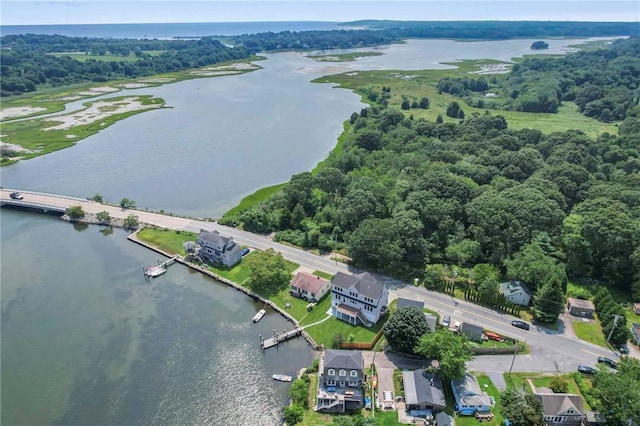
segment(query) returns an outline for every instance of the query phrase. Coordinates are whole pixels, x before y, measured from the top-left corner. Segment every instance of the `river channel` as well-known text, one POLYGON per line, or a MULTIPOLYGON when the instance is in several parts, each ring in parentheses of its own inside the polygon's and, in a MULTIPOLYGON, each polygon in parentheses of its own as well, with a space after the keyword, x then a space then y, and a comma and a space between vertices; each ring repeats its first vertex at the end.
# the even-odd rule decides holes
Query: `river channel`
MULTIPOLYGON (((148 424, 274 425, 279 421, 282 406, 286 403, 288 385, 271 381, 271 373, 294 374, 315 356, 303 340, 293 340, 278 350, 260 351, 258 338, 291 325, 272 311, 256 326, 250 320, 260 307, 241 293, 175 264, 166 275, 146 283, 141 267, 155 262, 158 255, 127 241, 123 230, 104 235, 97 226, 77 227, 43 215, 3 210, 1 217, 2 338, 1 353, 2 401, 0 422, 4 425, 77 424, 148 424)), ((507 60, 530 52, 531 40, 464 43, 442 40, 413 40, 408 43, 378 48, 386 54, 349 63, 317 63, 297 53, 268 54, 260 70, 242 75, 194 80, 148 89, 130 90, 119 94, 151 94, 164 98, 170 108, 139 114, 111 126, 74 147, 0 169, 3 186, 47 191, 86 197, 98 193, 111 202, 130 197, 141 207, 200 217, 218 217, 245 195, 259 188, 288 180, 292 174, 310 169, 331 150, 346 118, 363 107, 356 93, 309 82, 322 74, 364 69, 418 69, 442 67, 441 61, 490 58, 507 60)), ((550 53, 560 53, 577 40, 550 40, 550 53)))

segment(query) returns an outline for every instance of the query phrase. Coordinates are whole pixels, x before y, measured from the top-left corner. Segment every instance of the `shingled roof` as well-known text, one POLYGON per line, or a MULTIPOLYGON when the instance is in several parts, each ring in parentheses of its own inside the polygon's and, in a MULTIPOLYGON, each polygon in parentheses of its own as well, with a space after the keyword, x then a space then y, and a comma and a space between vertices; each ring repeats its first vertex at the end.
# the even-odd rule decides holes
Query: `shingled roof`
POLYGON ((298 272, 295 277, 291 284, 293 286, 297 288, 305 290, 313 294, 317 293, 321 290, 323 285, 329 281, 325 279, 305 272, 298 272))
POLYGON ((363 357, 361 351, 343 350, 337 350, 327 349, 324 353, 324 368, 358 370, 362 370, 364 365, 363 357))
POLYGON ((355 275, 351 275, 339 272, 333 277, 332 284, 333 284, 346 290, 353 289, 362 295, 377 301, 382 295, 384 288, 383 286, 377 283, 375 277, 369 273, 364 273, 355 275))

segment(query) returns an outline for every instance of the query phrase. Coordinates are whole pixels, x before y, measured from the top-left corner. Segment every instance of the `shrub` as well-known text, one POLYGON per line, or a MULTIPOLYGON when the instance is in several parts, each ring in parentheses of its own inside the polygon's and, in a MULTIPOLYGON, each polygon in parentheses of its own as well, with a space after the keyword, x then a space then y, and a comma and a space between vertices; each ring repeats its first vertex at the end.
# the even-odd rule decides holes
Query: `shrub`
POLYGON ((301 422, 303 419, 303 407, 298 404, 294 404, 289 406, 284 409, 284 419, 287 425, 294 425, 301 422))
POLYGON ((550 387, 553 391, 555 393, 568 393, 569 389, 568 385, 568 381, 563 378, 560 376, 556 376, 551 380, 550 385, 550 387))
POLYGON ((124 221, 124 227, 127 229, 135 229, 137 228, 139 224, 138 218, 135 214, 130 214, 124 221))
POLYGON ((81 218, 85 216, 85 213, 82 207, 78 205, 79 206, 73 206, 69 208, 66 210, 66 214, 73 220, 81 219, 81 218))

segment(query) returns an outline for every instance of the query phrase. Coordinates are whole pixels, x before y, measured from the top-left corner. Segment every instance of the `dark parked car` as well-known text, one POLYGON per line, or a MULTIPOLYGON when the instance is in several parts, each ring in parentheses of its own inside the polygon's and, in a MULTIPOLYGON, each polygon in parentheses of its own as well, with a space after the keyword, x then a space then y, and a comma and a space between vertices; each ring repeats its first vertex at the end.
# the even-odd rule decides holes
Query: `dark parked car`
POLYGON ((621 354, 628 355, 629 353, 629 349, 625 346, 620 346, 618 349, 618 350, 621 354))
POLYGON ((577 370, 581 373, 591 375, 593 375, 598 371, 594 368, 589 366, 583 365, 579 365, 577 368, 577 370))
POLYGON ((597 362, 605 364, 614 369, 617 369, 617 363, 613 360, 609 358, 605 357, 598 357, 597 362))
POLYGON ((10 198, 14 199, 21 200, 24 198, 22 194, 19 192, 14 192, 10 194, 10 198))
POLYGON ((529 330, 530 328, 529 324, 523 321, 517 320, 515 320, 511 322, 511 324, 512 326, 526 330, 529 330))
POLYGON ((241 255, 244 256, 248 254, 249 254, 250 250, 249 248, 243 248, 241 252, 241 255))

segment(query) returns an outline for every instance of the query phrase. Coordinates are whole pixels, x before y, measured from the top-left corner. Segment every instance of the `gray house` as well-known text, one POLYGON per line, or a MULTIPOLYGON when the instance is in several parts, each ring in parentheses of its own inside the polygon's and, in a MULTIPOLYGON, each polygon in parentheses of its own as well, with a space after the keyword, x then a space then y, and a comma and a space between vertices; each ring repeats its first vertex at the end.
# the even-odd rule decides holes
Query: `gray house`
POLYGON ((493 404, 492 398, 488 396, 488 394, 482 390, 476 377, 467 372, 462 378, 451 380, 452 389, 457 406, 456 409, 461 415, 473 415, 477 412, 485 412, 490 411, 493 404))
POLYGON ((500 287, 499 290, 506 300, 512 303, 524 306, 528 306, 531 300, 531 293, 526 285, 519 281, 510 281, 508 282, 500 283, 500 287))
POLYGON ((536 397, 541 401, 543 409, 543 424, 546 426, 578 426, 582 424, 585 416, 583 401, 581 396, 573 394, 551 393, 536 393, 536 397))
POLYGON ((202 229, 197 238, 196 243, 199 247, 199 255, 205 260, 216 264, 223 265, 230 268, 241 261, 242 257, 242 249, 239 245, 235 244, 232 237, 224 237, 216 230, 211 232, 202 229))
POLYGON ((333 278, 331 283, 332 309, 332 315, 339 319, 355 325, 361 323, 367 327, 370 327, 377 322, 386 312, 388 305, 388 291, 383 285, 378 284, 374 276, 366 272, 361 274, 351 275, 339 272, 333 278))
POLYGON ((431 414, 426 411, 431 411, 431 413, 441 411, 446 407, 442 381, 440 376, 428 373, 421 369, 410 371, 403 371, 403 382, 405 397, 406 409, 411 412, 412 416, 422 417, 431 414))
POLYGON ((339 350, 326 350, 321 356, 319 362, 319 373, 316 411, 342 413, 353 410, 360 410, 363 405, 363 389, 362 384, 364 380, 364 360, 361 351, 339 350))
POLYGON ((595 306, 591 301, 587 300, 572 298, 568 298, 568 311, 571 315, 583 317, 588 318, 593 318, 595 310, 595 306))
POLYGON ((467 337, 470 341, 482 342, 482 339, 484 331, 482 327, 472 324, 465 322, 462 325, 460 332, 467 337))

